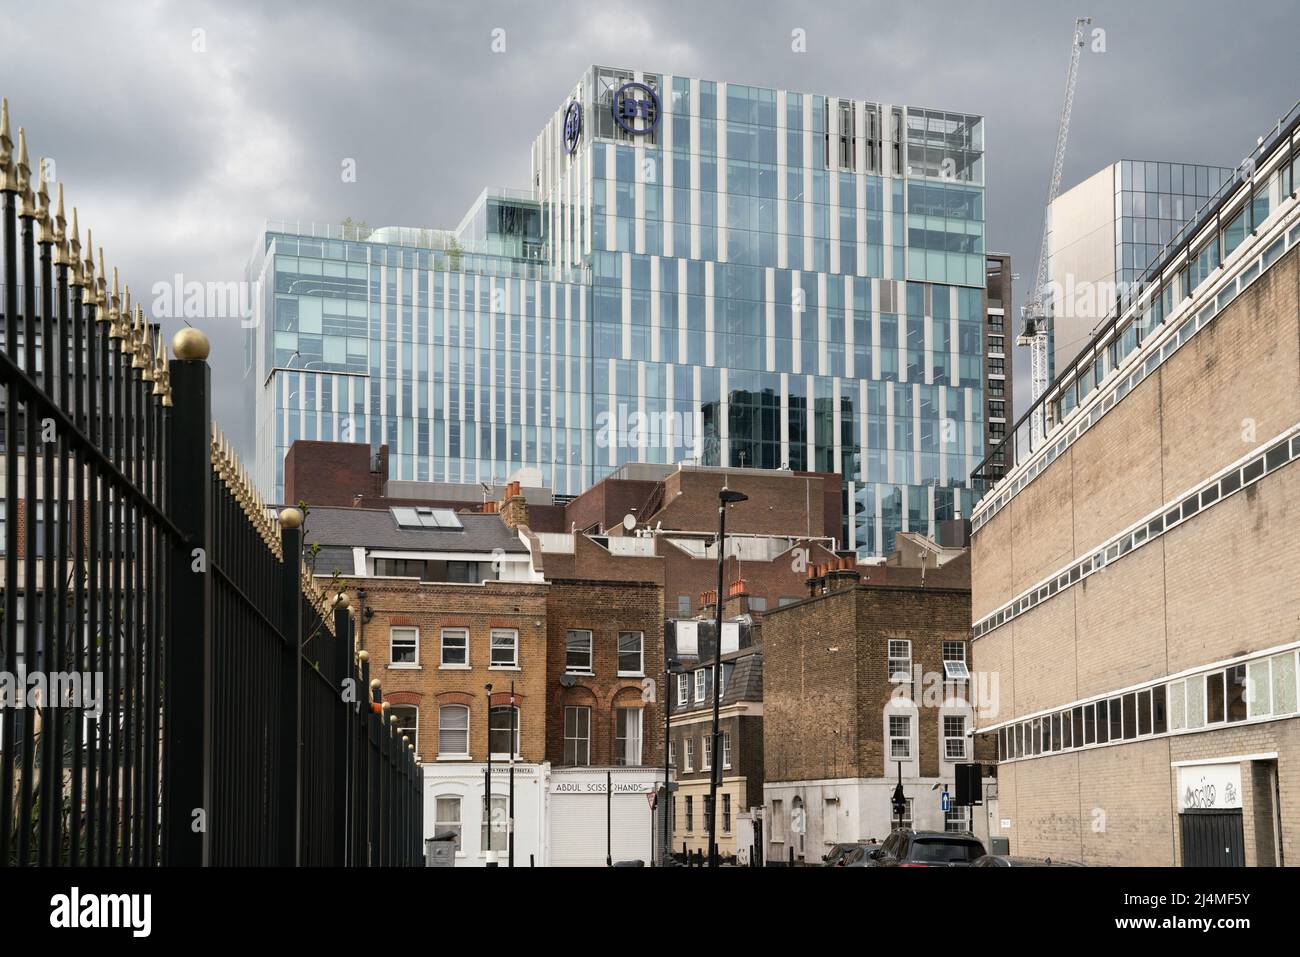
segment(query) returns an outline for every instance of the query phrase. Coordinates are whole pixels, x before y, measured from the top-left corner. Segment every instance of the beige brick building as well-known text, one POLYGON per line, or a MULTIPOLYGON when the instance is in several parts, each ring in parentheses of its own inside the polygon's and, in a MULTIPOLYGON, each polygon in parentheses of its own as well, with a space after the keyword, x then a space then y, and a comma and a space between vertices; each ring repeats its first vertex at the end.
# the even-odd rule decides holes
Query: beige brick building
POLYGON ((1300 314, 1300 210, 1295 199, 1294 128, 1263 148, 1252 188, 1243 183, 1167 262, 1151 295, 1105 330, 1047 394, 1053 427, 1041 447, 1027 454, 1022 436, 1019 460, 973 514, 973 668, 998 677, 999 708, 976 716, 978 729, 996 737, 1000 758, 995 832, 1009 838, 1011 853, 1103 864, 1289 864, 1300 862, 1300 723, 1297 713, 1297 650, 1300 640, 1300 314))

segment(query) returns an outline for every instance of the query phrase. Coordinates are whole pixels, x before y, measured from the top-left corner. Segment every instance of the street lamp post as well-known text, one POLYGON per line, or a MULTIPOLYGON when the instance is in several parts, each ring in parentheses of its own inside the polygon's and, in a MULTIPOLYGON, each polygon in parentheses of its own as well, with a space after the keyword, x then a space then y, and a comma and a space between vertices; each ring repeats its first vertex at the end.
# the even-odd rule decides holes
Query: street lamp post
POLYGON ((491 706, 492 684, 488 682, 485 686, 487 701, 487 742, 485 776, 484 812, 486 825, 487 847, 485 851, 485 867, 498 867, 496 854, 492 847, 493 840, 492 836, 493 830, 491 795, 491 706))
POLYGON ((713 706, 712 715, 709 802, 707 809, 709 819, 708 830, 709 860, 711 869, 718 866, 716 839, 717 820, 718 816, 716 805, 718 783, 722 766, 719 735, 720 710, 721 642, 723 617, 726 505, 747 501, 749 497, 743 493, 724 487, 719 492, 719 531, 718 535, 717 588, 715 599, 715 629, 713 675, 713 706))
POLYGON ((670 781, 671 770, 670 755, 670 734, 673 691, 673 666, 678 660, 669 657, 669 645, 667 629, 665 630, 664 641, 664 672, 665 678, 663 695, 665 718, 663 806, 662 811, 663 820, 662 827, 663 836, 660 859, 661 864, 666 864, 671 842, 669 814, 671 806, 670 781))
POLYGON ((514 680, 511 681, 510 704, 511 709, 509 771, 508 852, 508 866, 513 868, 515 855, 515 785, 514 766, 517 734, 514 680))

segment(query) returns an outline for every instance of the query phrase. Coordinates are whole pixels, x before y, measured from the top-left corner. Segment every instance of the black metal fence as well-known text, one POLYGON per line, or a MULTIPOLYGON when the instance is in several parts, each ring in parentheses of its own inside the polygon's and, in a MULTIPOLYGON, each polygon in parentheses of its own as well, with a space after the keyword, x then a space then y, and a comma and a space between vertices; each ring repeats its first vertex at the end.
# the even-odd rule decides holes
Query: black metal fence
POLYGON ((83 257, 76 214, 66 223, 61 185, 52 210, 43 174, 34 187, 22 129, 14 152, 6 102, 0 112, 0 230, 3 234, 0 414, 3 418, 3 592, 0 596, 0 865, 411 865, 422 861, 421 772, 370 682, 365 654, 354 654, 353 624, 345 594, 322 592, 302 565, 302 512, 271 513, 210 418, 211 390, 207 339, 189 328, 172 340, 178 357, 168 363, 158 330, 104 269, 102 248, 95 266, 89 230, 83 257))

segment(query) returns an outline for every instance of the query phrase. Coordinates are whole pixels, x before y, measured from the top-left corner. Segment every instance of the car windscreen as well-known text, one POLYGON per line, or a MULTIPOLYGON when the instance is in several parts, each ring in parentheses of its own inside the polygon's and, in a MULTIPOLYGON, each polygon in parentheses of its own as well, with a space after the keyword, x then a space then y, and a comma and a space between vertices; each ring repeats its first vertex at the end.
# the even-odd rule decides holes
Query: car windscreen
POLYGON ((969 863, 984 854, 983 848, 975 843, 957 841, 921 839, 912 843, 911 858, 917 862, 934 863, 969 863))

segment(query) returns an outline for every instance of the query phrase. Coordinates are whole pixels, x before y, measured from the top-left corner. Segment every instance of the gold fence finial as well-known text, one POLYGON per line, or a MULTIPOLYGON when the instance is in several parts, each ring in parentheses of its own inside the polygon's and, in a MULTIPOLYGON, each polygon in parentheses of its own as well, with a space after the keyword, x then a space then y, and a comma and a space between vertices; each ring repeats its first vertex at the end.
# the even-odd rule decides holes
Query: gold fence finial
POLYGON ((37 184, 34 200, 34 217, 39 228, 38 235, 38 243, 45 244, 52 242, 50 211, 50 200, 45 172, 46 159, 42 158, 38 164, 37 184))
MULTIPOLYGON (((164 408, 169 408, 173 406, 170 383, 170 373, 166 353, 166 344, 162 343, 160 349, 160 359, 162 370, 163 395, 162 404, 164 408)), ((161 344, 161 330, 159 336, 161 344)))
POLYGON ((153 373, 154 367, 152 351, 152 340, 145 323, 142 305, 136 304, 138 329, 137 354, 141 361, 142 380, 148 382, 153 380, 153 373))
POLYGON ((13 145, 10 133, 10 124, 7 98, 0 98, 0 191, 12 191, 16 190, 15 173, 13 162, 13 145))
POLYGON ((25 133, 25 129, 20 127, 18 133, 18 153, 15 176, 15 184, 19 197, 19 204, 18 216, 22 218, 32 218, 34 214, 34 201, 31 193, 30 182, 30 168, 25 133))
POLYGON ((66 235, 68 254, 71 270, 70 283, 75 286, 81 286, 84 282, 83 266, 80 260, 80 244, 77 208, 73 206, 72 214, 66 235))
POLYGON ((153 373, 151 377, 154 384, 151 395, 160 396, 165 395, 165 383, 166 365, 163 353, 163 343, 161 329, 156 333, 156 342, 153 353, 154 360, 153 373))
POLYGON ((54 244, 53 259, 55 265, 67 265, 68 261, 65 243, 66 227, 66 219, 64 207, 63 185, 59 182, 56 186, 56 196, 54 206, 51 215, 51 226, 52 240, 54 244))

